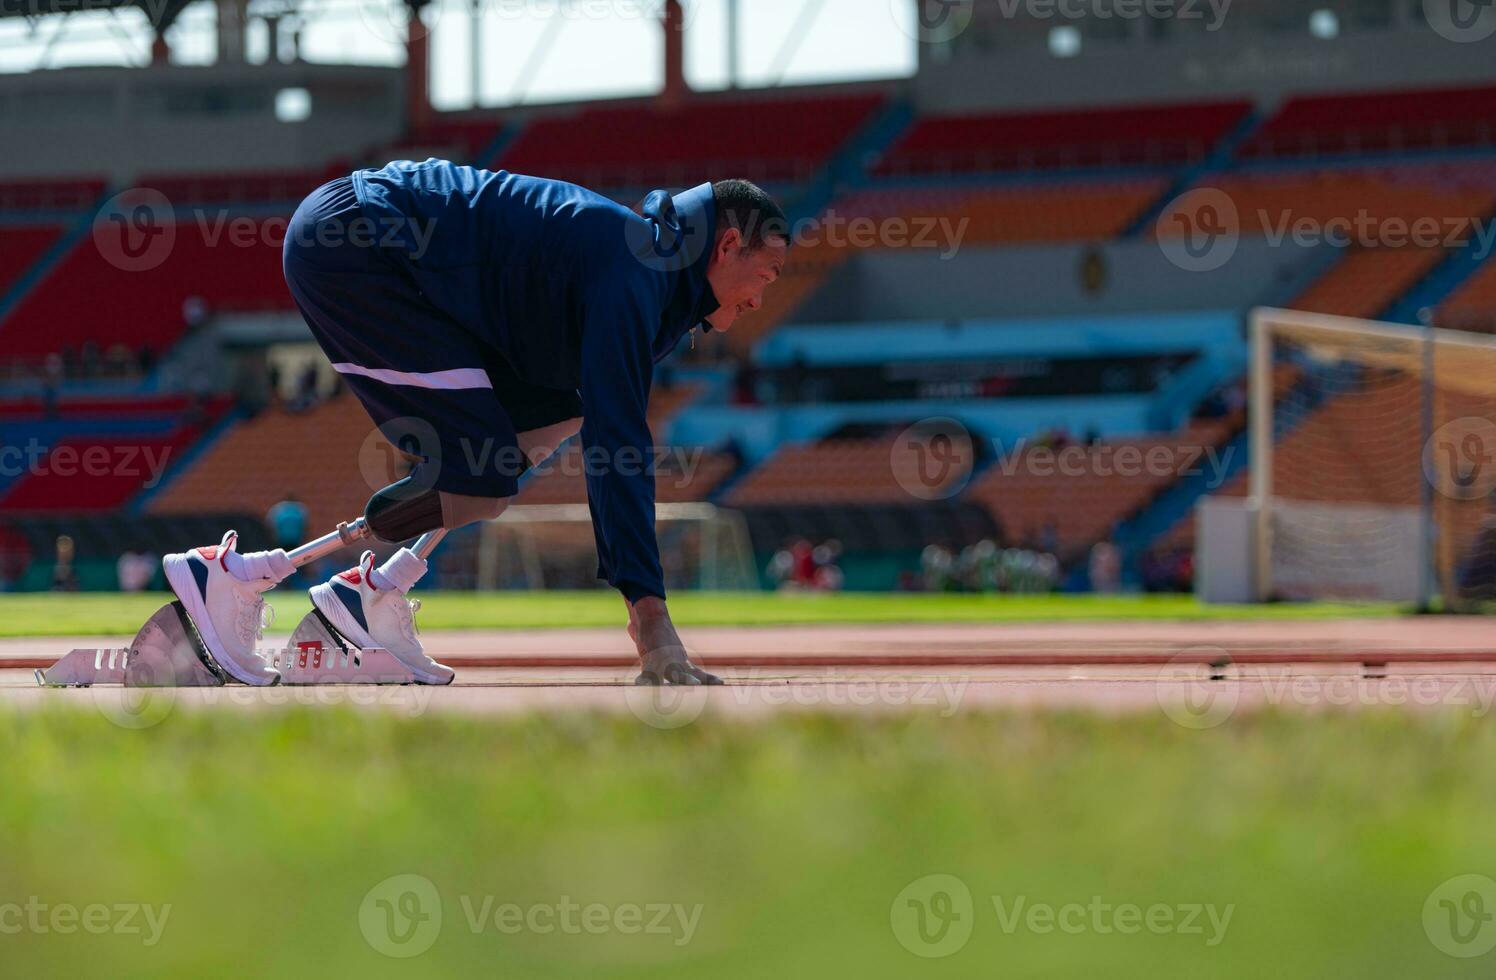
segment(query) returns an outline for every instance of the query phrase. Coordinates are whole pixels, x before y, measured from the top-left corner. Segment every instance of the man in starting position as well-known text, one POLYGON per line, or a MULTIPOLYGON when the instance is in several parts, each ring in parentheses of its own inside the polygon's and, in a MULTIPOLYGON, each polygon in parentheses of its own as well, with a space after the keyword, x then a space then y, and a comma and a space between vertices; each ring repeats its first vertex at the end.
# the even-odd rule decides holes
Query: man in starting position
MULTIPOLYGON (((623 594, 644 683, 715 684, 721 681, 691 664, 668 613, 655 529, 652 437, 645 417, 654 368, 694 329, 727 331, 740 314, 760 308, 763 291, 782 273, 789 243, 786 216, 764 191, 740 179, 704 184, 677 195, 655 190, 635 212, 577 185, 430 160, 361 171, 322 186, 301 204, 291 221, 284 250, 284 271, 290 290, 317 341, 388 439, 420 460, 410 477, 373 495, 364 514, 373 535, 393 543, 498 517, 518 491, 519 478, 580 430, 601 576, 623 594)), ((216 546, 165 557, 166 576, 213 656, 235 680, 258 685, 276 684, 279 675, 257 654, 264 594, 295 570, 286 550, 239 555, 232 530, 216 546)), ((425 555, 404 547, 377 569, 366 551, 357 566, 311 589, 314 606, 355 646, 387 648, 424 683, 449 684, 453 672, 423 653, 406 594, 426 571, 425 555)))

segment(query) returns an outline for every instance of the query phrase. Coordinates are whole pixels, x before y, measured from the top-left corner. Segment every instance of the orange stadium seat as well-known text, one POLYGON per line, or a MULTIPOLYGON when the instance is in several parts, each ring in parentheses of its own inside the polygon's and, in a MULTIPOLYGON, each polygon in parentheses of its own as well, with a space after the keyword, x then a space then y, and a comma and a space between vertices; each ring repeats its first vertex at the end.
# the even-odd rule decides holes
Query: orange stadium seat
MULTIPOLYGON (((910 504, 920 502, 907 488, 916 475, 904 469, 918 465, 912 454, 899 453, 896 436, 881 438, 855 439, 847 438, 829 439, 810 444, 785 446, 741 479, 728 495, 728 503, 734 506, 801 504, 910 504)), ((969 458, 944 474, 948 483, 964 479, 970 470, 969 458)))
POLYGON ((1312 312, 1363 318, 1374 318, 1382 314, 1439 263, 1445 253, 1444 248, 1411 246, 1400 248, 1352 248, 1326 273, 1290 304, 1292 308, 1312 312))
MULTIPOLYGON (((1373 236, 1378 244, 1396 247, 1407 241, 1411 231, 1422 228, 1441 243, 1447 231, 1468 231, 1470 223, 1496 209, 1496 190, 1480 181, 1467 184, 1427 184, 1404 179, 1393 171, 1351 168, 1288 173, 1241 173, 1211 176, 1200 184, 1224 192, 1235 208, 1219 215, 1223 230, 1249 235, 1293 235, 1295 222, 1305 222, 1313 230, 1329 227, 1356 242, 1373 236)), ((1185 210, 1163 213, 1156 226, 1158 235, 1174 235, 1193 228, 1196 216, 1187 212, 1197 202, 1187 197, 1180 203, 1185 210)))
POLYGON ((807 179, 885 102, 881 93, 813 98, 704 98, 670 109, 653 104, 593 105, 570 114, 541 116, 530 121, 498 162, 507 170, 576 181, 591 186, 669 186, 737 176, 766 181, 807 179), (733 126, 722 127, 723 112, 732 112, 733 126))
POLYGON ((1442 304, 1437 312, 1440 325, 1455 329, 1496 332, 1496 260, 1488 258, 1476 272, 1457 289, 1455 293, 1442 304))
POLYGON ((1076 464, 1058 465, 1060 456, 1040 457, 1042 450, 1029 449, 1017 460, 1008 460, 992 466, 967 489, 966 497, 985 506, 1012 536, 1025 535, 1052 523, 1058 534, 1061 560, 1077 560, 1094 544, 1108 538, 1119 523, 1133 516, 1178 479, 1182 471, 1199 463, 1202 449, 1222 445, 1234 425, 1228 421, 1201 421, 1176 435, 1107 441, 1095 447, 1071 446, 1066 452, 1075 455, 1076 464))
POLYGON ((885 156, 876 172, 887 175, 1105 166, 1170 165, 1202 159, 1250 110, 1249 102, 1235 102, 976 115, 933 115, 922 118, 885 156))

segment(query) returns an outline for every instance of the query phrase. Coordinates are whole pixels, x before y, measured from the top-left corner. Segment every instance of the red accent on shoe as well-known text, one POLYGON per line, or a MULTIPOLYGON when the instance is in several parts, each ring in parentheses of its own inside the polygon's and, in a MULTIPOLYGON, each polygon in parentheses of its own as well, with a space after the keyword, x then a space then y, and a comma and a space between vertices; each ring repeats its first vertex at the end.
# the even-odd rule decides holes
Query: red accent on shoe
POLYGON ((354 568, 339 574, 339 577, 354 585, 360 584, 361 579, 360 569, 354 568))
POLYGON ((218 546, 209 546, 196 549, 200 556, 209 561, 217 559, 218 546))

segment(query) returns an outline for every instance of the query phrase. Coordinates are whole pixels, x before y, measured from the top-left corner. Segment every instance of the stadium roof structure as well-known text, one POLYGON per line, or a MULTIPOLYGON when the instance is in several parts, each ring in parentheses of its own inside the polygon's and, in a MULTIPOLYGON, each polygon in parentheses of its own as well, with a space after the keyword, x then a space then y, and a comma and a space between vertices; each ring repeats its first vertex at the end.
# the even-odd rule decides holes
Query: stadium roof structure
POLYGON ((158 34, 173 23, 177 17, 193 0, 0 0, 0 17, 35 17, 110 10, 138 6, 146 15, 149 22, 158 34))

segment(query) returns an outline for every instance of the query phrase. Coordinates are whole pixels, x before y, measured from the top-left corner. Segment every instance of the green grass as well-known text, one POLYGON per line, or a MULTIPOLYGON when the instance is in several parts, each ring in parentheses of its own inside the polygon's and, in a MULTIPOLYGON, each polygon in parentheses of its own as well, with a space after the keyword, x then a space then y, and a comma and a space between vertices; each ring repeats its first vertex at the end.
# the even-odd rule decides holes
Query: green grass
MULTIPOLYGON (((1097 621, 1277 619, 1328 619, 1352 616, 1391 616, 1404 610, 1392 604, 1286 604, 1259 606, 1207 606, 1188 596, 995 596, 861 593, 795 595, 756 593, 678 593, 670 600, 674 617, 681 626, 706 626, 832 623, 983 623, 1092 620, 1097 621)), ((420 621, 423 630, 615 626, 624 621, 622 600, 610 591, 575 592, 425 593, 420 621)), ((19 593, 0 596, 0 636, 131 634, 170 595, 163 593, 130 595, 107 593, 19 593)), ((288 589, 270 595, 280 629, 289 630, 310 605, 304 593, 288 589)))
POLYGON ((325 709, 175 712, 154 729, 124 731, 83 707, 0 714, 0 929, 17 922, 4 906, 171 905, 159 942, 147 948, 144 935, 61 934, 28 926, 0 937, 5 976, 207 977, 225 976, 625 978, 852 977, 1406 977, 1489 976, 1495 955, 1465 961, 1445 956, 1427 939, 1421 914, 1429 894, 1452 876, 1495 870, 1496 724, 1448 714, 1247 715, 1211 732, 1186 731, 1153 714, 1111 719, 1062 714, 884 718, 784 715, 759 724, 716 722, 664 733, 625 719, 561 715, 500 721, 325 709), (688 943, 681 925, 666 934, 507 932, 467 924, 486 899, 525 910, 569 902, 615 910, 658 903, 700 910, 688 943), (911 928, 905 886, 934 873, 956 875, 973 896, 970 941, 947 959, 919 960, 899 942, 890 917, 911 928), (1203 933, 1112 931, 1113 913, 1069 919, 1074 935, 1022 922, 1008 933, 995 907, 1091 905, 1231 908, 1224 933, 1202 916, 1203 933), (408 912, 434 913, 435 904, 400 905, 408 885, 370 893, 392 875, 421 875, 440 895, 441 925, 429 950, 408 961, 387 958, 368 944, 358 918, 367 896, 372 935, 387 936, 381 898, 408 912))

